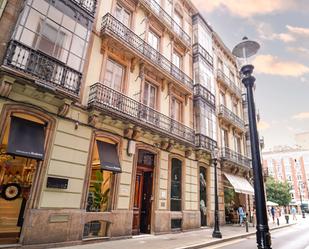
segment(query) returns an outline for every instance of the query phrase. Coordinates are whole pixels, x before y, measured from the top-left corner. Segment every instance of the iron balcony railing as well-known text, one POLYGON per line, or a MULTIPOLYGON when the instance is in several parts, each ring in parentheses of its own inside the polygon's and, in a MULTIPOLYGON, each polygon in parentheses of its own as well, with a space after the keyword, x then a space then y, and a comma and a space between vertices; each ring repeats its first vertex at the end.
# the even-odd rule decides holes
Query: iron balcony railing
POLYGON ((224 160, 232 162, 242 166, 249 167, 251 167, 251 159, 236 152, 226 147, 221 149, 221 155, 220 155, 222 160, 224 160))
POLYGON ((195 43, 193 46, 193 56, 200 55, 201 55, 202 58, 212 67, 213 67, 213 58, 209 53, 209 52, 205 51, 207 50, 203 48, 199 43, 195 43))
POLYGON ((180 25, 175 22, 172 18, 160 5, 156 0, 139 0, 139 2, 155 15, 158 19, 160 21, 175 34, 183 41, 186 46, 190 46, 191 44, 191 39, 189 35, 180 27, 180 25))
POLYGON ((12 40, 9 45, 6 55, 5 59, 4 64, 10 67, 18 70, 28 74, 39 80, 34 81, 39 85, 54 90, 56 88, 60 89, 69 94, 78 97, 80 89, 82 74, 79 72, 67 66, 62 62, 40 51, 35 50, 17 41, 12 40))
POLYGON ((239 97, 241 97, 242 92, 240 88, 227 76, 226 76, 222 70, 218 69, 217 72, 217 79, 223 83, 224 84, 239 97))
POLYGON ((110 35, 117 38, 117 40, 121 42, 126 46, 134 51, 138 54, 143 58, 147 60, 156 67, 158 67, 170 77, 174 80, 179 82, 191 90, 193 89, 193 83, 192 79, 188 76, 181 70, 155 49, 148 44, 131 30, 110 14, 108 13, 103 17, 102 22, 102 26, 101 33, 110 35))
POLYGON ((201 134, 196 134, 195 137, 195 144, 197 148, 205 149, 209 151, 213 151, 217 146, 217 142, 209 137, 205 135, 201 134))
POLYGON ((206 88, 203 85, 199 84, 195 84, 194 87, 194 97, 196 98, 201 97, 203 99, 214 108, 215 108, 216 104, 215 99, 215 95, 213 94, 206 88))
POLYGON ((103 112, 110 113, 124 119, 129 119, 139 125, 144 125, 150 128, 176 138, 191 144, 194 144, 195 140, 194 130, 175 120, 133 99, 113 89, 106 86, 101 83, 96 83, 90 87, 90 92, 89 96, 88 107, 97 108, 103 112))
POLYGON ((92 15, 94 15, 96 10, 97 0, 71 0, 74 2, 79 6, 92 15))
POLYGON ((245 129, 245 125, 244 121, 240 118, 234 113, 225 106, 221 104, 219 107, 218 114, 218 115, 227 120, 235 126, 239 128, 244 131, 245 129))

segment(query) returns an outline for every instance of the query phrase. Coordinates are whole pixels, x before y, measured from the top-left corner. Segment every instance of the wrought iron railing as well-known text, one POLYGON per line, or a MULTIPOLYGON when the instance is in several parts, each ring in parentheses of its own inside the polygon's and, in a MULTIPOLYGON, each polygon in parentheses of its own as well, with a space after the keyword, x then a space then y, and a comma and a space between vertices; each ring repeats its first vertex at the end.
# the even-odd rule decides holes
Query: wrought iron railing
POLYGON ((213 58, 209 53, 209 52, 205 51, 207 50, 203 48, 199 43, 195 43, 193 46, 193 56, 198 55, 198 54, 201 55, 204 60, 211 66, 213 66, 213 58))
POLYGON ((74 2, 79 6, 91 14, 94 15, 96 10, 97 0, 71 0, 74 2))
POLYGON ((103 17, 102 21, 102 25, 101 34, 108 34, 115 37, 129 48, 133 50, 143 58, 147 59, 151 63, 155 66, 158 67, 174 80, 181 82, 185 86, 193 90, 193 83, 192 79, 160 53, 132 31, 109 13, 103 17))
POLYGON ((218 115, 223 117, 224 118, 228 120, 232 123, 237 127, 241 129, 241 130, 245 130, 245 124, 243 120, 230 110, 225 106, 221 104, 219 107, 218 114, 218 115))
POLYGON ((221 149, 221 155, 220 153, 221 159, 229 161, 237 164, 242 166, 251 167, 251 159, 236 152, 226 147, 221 149))
POLYGON ((217 72, 217 79, 224 83, 226 86, 238 96, 241 97, 242 92, 240 88, 226 75, 224 73, 222 70, 218 69, 217 72))
POLYGON ((180 25, 175 22, 172 18, 160 5, 156 0, 140 0, 138 1, 142 4, 156 16, 162 23, 176 34, 187 46, 191 46, 191 39, 189 35, 180 27, 180 25))
POLYGON ((162 132, 170 136, 175 137, 180 140, 183 140, 189 143, 194 144, 195 140, 194 135, 195 137, 194 130, 175 120, 133 99, 113 89, 106 86, 101 83, 96 83, 90 87, 90 91, 88 105, 90 107, 97 108, 103 112, 110 113, 125 119, 129 119, 133 122, 135 122, 139 125, 144 125, 153 129, 159 132, 162 132))
POLYGON ((35 82, 48 88, 58 88, 70 94, 77 96, 79 95, 81 81, 82 75, 81 73, 67 66, 62 62, 40 51, 35 50, 17 41, 12 40, 9 45, 6 55, 5 59, 4 64, 10 67, 18 70, 28 74, 40 80, 35 82))
POLYGON ((217 142, 209 137, 205 135, 201 134, 196 134, 195 137, 195 143, 196 147, 208 150, 209 151, 213 151, 216 146, 217 148, 217 142))
POLYGON ((206 88, 202 85, 201 84, 198 84, 194 85, 194 97, 200 97, 202 98, 214 108, 215 108, 216 105, 215 98, 214 94, 213 94, 206 88))

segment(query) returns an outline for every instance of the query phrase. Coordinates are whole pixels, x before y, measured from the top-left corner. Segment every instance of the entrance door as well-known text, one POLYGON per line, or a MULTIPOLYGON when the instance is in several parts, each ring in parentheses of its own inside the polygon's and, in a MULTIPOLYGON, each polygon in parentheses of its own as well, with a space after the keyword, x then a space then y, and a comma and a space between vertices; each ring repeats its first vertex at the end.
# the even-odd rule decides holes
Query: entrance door
POLYGON ((206 170, 204 167, 200 167, 200 203, 201 221, 201 226, 207 226, 207 194, 206 175, 206 170))
POLYGON ((153 180, 153 171, 154 155, 142 150, 138 152, 143 155, 139 155, 135 184, 134 202, 133 209, 133 222, 132 233, 136 235, 142 233, 150 234, 151 230, 151 222, 152 202, 153 198, 152 194, 153 180), (141 160, 140 162, 140 158, 148 160, 147 161, 141 160))

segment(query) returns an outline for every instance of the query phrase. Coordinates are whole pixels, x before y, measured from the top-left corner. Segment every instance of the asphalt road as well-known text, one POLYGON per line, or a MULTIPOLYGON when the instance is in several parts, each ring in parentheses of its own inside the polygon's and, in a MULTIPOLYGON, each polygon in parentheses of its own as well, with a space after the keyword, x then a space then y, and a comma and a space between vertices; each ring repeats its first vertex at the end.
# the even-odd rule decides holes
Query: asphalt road
MULTIPOLYGON (((290 227, 277 230, 271 232, 272 244, 272 249, 309 249, 309 216, 305 219, 297 221, 300 223, 290 227)), ((257 247, 255 235, 245 239, 241 239, 216 245, 212 247, 207 247, 207 249, 213 249, 217 248, 224 249, 256 249, 257 247)))

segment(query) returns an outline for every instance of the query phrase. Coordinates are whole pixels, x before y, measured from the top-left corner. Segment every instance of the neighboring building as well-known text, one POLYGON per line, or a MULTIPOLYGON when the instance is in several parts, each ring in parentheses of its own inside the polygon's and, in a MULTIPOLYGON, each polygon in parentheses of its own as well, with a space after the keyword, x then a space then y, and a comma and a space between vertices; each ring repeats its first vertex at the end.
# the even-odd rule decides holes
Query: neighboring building
POLYGON ((304 133, 299 133, 295 135, 295 137, 296 145, 302 149, 307 150, 309 150, 309 132, 302 132, 304 133))
POLYGON ((295 204, 299 205, 301 200, 307 202, 309 199, 308 185, 309 175, 309 151, 296 148, 283 148, 280 150, 275 150, 268 152, 263 153, 263 166, 268 175, 273 177, 277 181, 288 182, 292 186, 292 190, 290 192, 292 199, 291 204, 295 204))
POLYGON ((187 230, 213 224, 214 204, 214 172, 211 162, 211 153, 218 144, 221 149, 219 168, 219 196, 221 223, 225 222, 224 204, 229 205, 224 198, 224 189, 235 189, 233 204, 249 206, 252 202, 247 194, 252 194, 252 188, 247 180, 251 174, 250 161, 246 156, 241 90, 235 60, 228 49, 200 15, 190 1, 174 0, 11 0, 0 0, 0 31, 0 79, 0 244, 19 243, 23 245, 57 243, 74 243, 89 239, 131 236, 135 234, 158 234, 181 230, 187 230))
POLYGON ((226 221, 231 222, 237 222, 237 218, 235 210, 239 205, 243 205, 246 211, 250 213, 253 207, 253 189, 250 182, 252 174, 251 161, 248 157, 245 134, 247 130, 245 126, 243 105, 242 98, 242 84, 238 76, 239 75, 236 60, 229 49, 224 44, 218 35, 214 31, 213 35, 214 43, 214 63, 216 75, 217 90, 216 94, 217 100, 218 130, 218 142, 221 153, 221 189, 220 193, 224 193, 221 200, 221 210, 224 205, 226 221))

